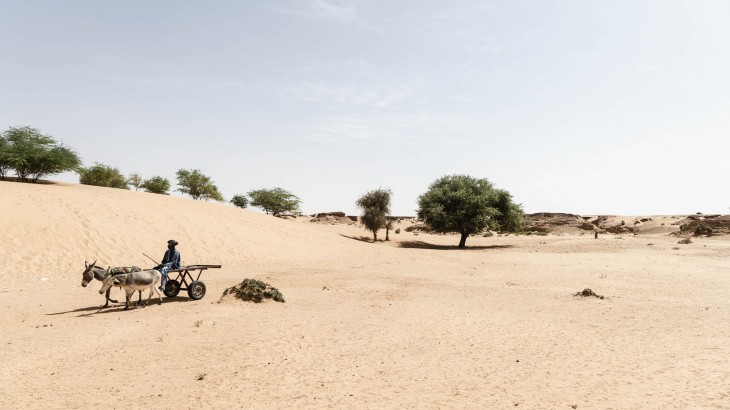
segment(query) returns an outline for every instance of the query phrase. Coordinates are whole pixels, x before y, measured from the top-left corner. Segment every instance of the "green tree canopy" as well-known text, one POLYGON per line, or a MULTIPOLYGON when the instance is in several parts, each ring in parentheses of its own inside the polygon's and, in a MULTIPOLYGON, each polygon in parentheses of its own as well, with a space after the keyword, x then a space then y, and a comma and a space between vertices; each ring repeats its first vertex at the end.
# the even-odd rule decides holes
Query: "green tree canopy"
POLYGON ((234 195, 230 202, 235 206, 241 208, 247 208, 249 203, 249 200, 245 195, 239 194, 235 195, 234 195))
POLYGON ((0 138, 0 177, 5 177, 8 170, 14 170, 19 179, 26 182, 36 182, 43 177, 77 169, 81 163, 79 156, 71 149, 57 142, 51 136, 45 135, 35 128, 27 126, 23 127, 12 127, 5 131, 0 138))
POLYGON ((392 192, 387 189, 380 189, 367 192, 356 201, 356 205, 362 209, 361 221, 366 229, 373 232, 373 242, 377 242, 377 232, 382 228, 387 227, 387 216, 390 212, 390 207, 392 192))
POLYGON ((192 170, 181 169, 177 171, 178 187, 177 191, 189 195, 194 199, 198 200, 198 199, 222 201, 224 200, 216 185, 213 182, 210 177, 203 174, 198 169, 192 170))
POLYGON ((285 212, 298 212, 301 201, 300 199, 291 193, 281 188, 274 188, 270 189, 261 189, 249 191, 247 194, 251 200, 249 205, 261 208, 267 213, 271 213, 275 216, 285 212))
POLYGON ((125 189, 129 189, 127 185, 127 180, 121 173, 119 169, 102 163, 95 163, 91 167, 78 169, 81 184, 114 188, 125 189))
POLYGON ((13 165, 9 149, 10 146, 4 135, 0 134, 0 179, 5 178, 8 170, 12 169, 12 165, 13 165))
POLYGON ((130 174, 127 180, 128 185, 135 187, 135 191, 139 190, 140 187, 142 187, 143 180, 142 176, 138 173, 134 173, 130 174))
POLYGON ((155 176, 150 178, 143 181, 139 186, 147 192, 165 195, 169 195, 169 192, 171 185, 169 180, 160 176, 155 176))
POLYGON ((419 206, 418 217, 423 220, 437 232, 457 232, 461 234, 459 247, 464 248, 467 237, 471 234, 477 233, 487 228, 498 229, 506 231, 517 231, 522 228, 523 214, 521 206, 512 202, 512 197, 507 191, 495 189, 487 179, 477 179, 467 175, 453 175, 442 177, 431 184, 427 192, 421 195, 418 200, 419 206))

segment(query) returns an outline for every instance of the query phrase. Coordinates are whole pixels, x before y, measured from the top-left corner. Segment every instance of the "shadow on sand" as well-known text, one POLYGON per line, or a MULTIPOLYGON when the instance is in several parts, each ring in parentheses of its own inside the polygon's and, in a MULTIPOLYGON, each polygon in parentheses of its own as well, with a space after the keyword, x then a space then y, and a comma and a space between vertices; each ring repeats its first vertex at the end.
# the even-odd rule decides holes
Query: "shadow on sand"
POLYGON ((350 236, 342 234, 338 234, 341 236, 346 238, 360 241, 365 242, 372 243, 373 241, 371 237, 365 236, 350 236))
MULTIPOLYGON (((48 316, 62 315, 71 313, 88 312, 76 316, 79 317, 88 317, 96 314, 100 314, 123 311, 125 306, 123 302, 119 304, 110 304, 108 307, 98 306, 85 307, 67 311, 45 314, 48 316)), ((186 297, 179 297, 169 298, 163 296, 162 303, 164 304, 173 303, 188 302, 193 300, 186 297)), ((159 304, 159 298, 158 300, 155 295, 149 302, 147 306, 153 307, 159 304)), ((129 310, 133 310, 137 308, 141 308, 147 298, 143 298, 142 303, 136 306, 132 303, 129 310)))
POLYGON ((466 251, 475 250, 504 249, 513 248, 513 245, 499 245, 477 246, 468 246, 468 245, 464 248, 459 248, 458 245, 441 245, 433 244, 421 241, 404 241, 398 243, 398 246, 402 248, 422 249, 443 250, 462 250, 466 251))

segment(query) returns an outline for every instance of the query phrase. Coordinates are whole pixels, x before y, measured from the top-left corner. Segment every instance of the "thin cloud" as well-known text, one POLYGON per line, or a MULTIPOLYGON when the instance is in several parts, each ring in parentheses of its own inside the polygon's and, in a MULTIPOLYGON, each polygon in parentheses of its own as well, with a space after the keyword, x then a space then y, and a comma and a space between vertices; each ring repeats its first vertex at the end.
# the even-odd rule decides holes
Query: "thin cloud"
POLYGON ((388 116, 368 115, 342 115, 325 117, 315 123, 309 133, 309 139, 314 142, 352 146, 375 143, 386 144, 390 147, 398 146, 404 148, 416 145, 451 146, 466 146, 470 142, 460 135, 463 131, 459 123, 464 121, 455 118, 424 115, 392 115, 388 116))
POLYGON ((355 1, 337 0, 300 0, 290 2, 285 5, 272 7, 272 9, 282 13, 314 18, 334 19, 343 22, 352 22, 358 20, 359 16, 359 2, 355 1))
POLYGON ((289 97, 303 101, 362 107, 385 108, 400 104, 412 98, 419 91, 416 85, 398 84, 381 86, 365 85, 354 85, 350 84, 340 85, 321 82, 310 82, 302 85, 285 89, 284 93, 289 97))
POLYGON ((187 76, 183 75, 179 76, 136 76, 109 74, 100 76, 101 79, 112 82, 133 85, 140 85, 150 87, 154 87, 180 89, 192 89, 227 90, 233 89, 240 90, 251 88, 247 84, 240 80, 235 79, 227 80, 220 80, 202 76, 187 76))

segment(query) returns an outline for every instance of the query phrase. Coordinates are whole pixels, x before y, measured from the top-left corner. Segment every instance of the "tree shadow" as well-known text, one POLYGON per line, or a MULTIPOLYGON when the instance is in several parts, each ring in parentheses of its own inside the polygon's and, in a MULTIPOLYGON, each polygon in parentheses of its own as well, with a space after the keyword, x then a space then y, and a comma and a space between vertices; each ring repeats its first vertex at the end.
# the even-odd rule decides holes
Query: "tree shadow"
POLYGON ((372 238, 367 236, 350 236, 342 234, 338 234, 341 236, 346 238, 369 243, 373 243, 372 238))
POLYGON ((402 248, 417 249, 446 250, 462 250, 466 251, 475 250, 504 249, 513 248, 513 245, 496 245, 474 246, 468 246, 468 245, 464 248, 459 248, 458 245, 443 245, 433 244, 421 241, 404 241, 398 243, 398 246, 402 248))
MULTIPOLYGON (((79 317, 89 317, 93 315, 100 314, 123 311, 125 307, 125 302, 115 304, 111 304, 107 307, 101 306, 96 306, 84 307, 71 310, 45 314, 48 316, 62 315, 71 313, 88 312, 76 316, 79 317)), ((177 297, 171 298, 163 296, 162 303, 163 304, 185 302, 192 301, 192 299, 185 297, 177 297)), ((154 295, 147 305, 151 307, 159 304, 159 300, 154 295)), ((142 303, 136 304, 132 303, 129 310, 141 308, 147 298, 143 298, 142 303)))

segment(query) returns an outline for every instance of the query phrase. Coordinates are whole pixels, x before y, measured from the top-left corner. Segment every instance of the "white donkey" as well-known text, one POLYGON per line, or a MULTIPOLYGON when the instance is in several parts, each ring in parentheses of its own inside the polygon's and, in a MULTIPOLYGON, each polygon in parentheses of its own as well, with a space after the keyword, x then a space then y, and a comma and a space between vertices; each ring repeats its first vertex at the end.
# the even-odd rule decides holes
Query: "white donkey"
MULTIPOLYGON (((111 275, 115 275, 121 273, 126 273, 134 271, 140 271, 141 269, 133 266, 127 267, 120 267, 104 269, 100 267, 95 266, 96 260, 90 265, 85 260, 85 269, 82 273, 82 281, 81 285, 85 287, 92 281, 95 279, 103 282, 105 278, 111 275)), ((104 307, 108 306, 110 301, 114 303, 118 301, 110 298, 110 293, 111 289, 109 288, 106 292, 106 302, 104 307)), ((139 301, 141 304, 141 290, 139 293, 139 301)))
POLYGON ((115 275, 110 275, 103 279, 102 286, 98 293, 103 294, 112 286, 118 286, 124 289, 126 296, 126 302, 125 311, 129 308, 131 296, 137 291, 142 291, 149 288, 150 292, 148 298, 144 303, 143 307, 147 305, 152 296, 153 291, 156 292, 159 298, 159 304, 162 304, 162 297, 158 287, 162 277, 161 273, 156 270, 147 270, 145 271, 133 272, 115 275))

